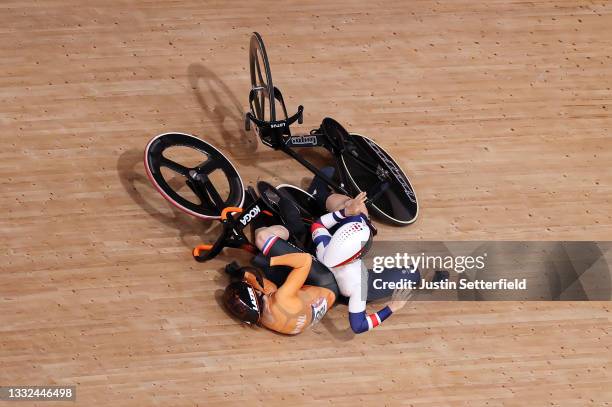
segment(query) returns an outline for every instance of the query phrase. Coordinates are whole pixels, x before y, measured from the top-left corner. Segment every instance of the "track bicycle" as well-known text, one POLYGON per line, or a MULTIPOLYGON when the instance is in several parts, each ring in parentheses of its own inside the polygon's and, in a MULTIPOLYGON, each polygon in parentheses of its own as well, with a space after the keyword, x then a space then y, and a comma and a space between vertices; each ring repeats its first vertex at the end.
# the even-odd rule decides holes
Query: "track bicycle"
MULTIPOLYGON (((410 182, 395 160, 378 144, 368 137, 346 131, 335 119, 325 118, 319 127, 306 134, 292 135, 289 127, 296 122, 302 123, 303 107, 299 106, 296 115, 288 116, 282 93, 273 85, 269 62, 261 36, 255 32, 251 39, 249 57, 251 88, 249 95, 250 110, 245 117, 245 128, 254 130, 264 145, 286 153, 323 180, 336 192, 352 197, 365 190, 368 195, 367 205, 373 214, 395 225, 409 225, 418 217, 418 202, 410 182), (335 176, 329 177, 295 150, 303 147, 320 147, 326 149, 333 158, 336 169, 335 176), (276 118, 277 106, 281 112, 281 119, 276 118)), ((219 219, 224 225, 223 232, 214 244, 200 246, 194 250, 194 257, 201 262, 214 257, 225 247, 241 248, 253 252, 257 251, 242 230, 257 216, 277 216, 267 199, 250 188, 246 189, 237 169, 221 151, 211 144, 190 134, 172 132, 157 135, 146 146, 144 159, 146 172, 151 182, 164 198, 184 212, 202 219, 219 219), (189 163, 184 162, 184 157, 190 157, 189 163)), ((291 194, 307 220, 314 215, 315 200, 311 195, 295 186, 282 185, 278 187, 291 194)))

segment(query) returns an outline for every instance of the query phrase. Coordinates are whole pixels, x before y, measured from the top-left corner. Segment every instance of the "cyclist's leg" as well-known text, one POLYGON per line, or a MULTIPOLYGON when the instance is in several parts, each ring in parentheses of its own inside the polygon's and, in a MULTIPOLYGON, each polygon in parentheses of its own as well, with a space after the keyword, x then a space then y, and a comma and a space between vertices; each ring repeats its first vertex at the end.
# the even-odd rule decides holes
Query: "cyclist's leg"
POLYGON ((267 243, 269 244, 271 239, 278 238, 285 240, 289 239, 289 233, 288 229, 281 225, 271 225, 273 226, 261 227, 255 230, 255 246, 265 254, 267 254, 267 250, 265 250, 266 244, 267 243))
MULTIPOLYGON (((312 181, 307 190, 317 201, 320 207, 325 209, 327 212, 331 212, 342 209, 350 198, 348 196, 341 194, 333 193, 326 182, 320 176, 314 176, 312 181)), ((324 167, 319 170, 328 177, 331 178, 335 172, 335 168, 331 167, 324 167)))
MULTIPOLYGON (((283 284, 289 272, 291 272, 291 268, 283 266, 269 267, 269 258, 290 253, 299 253, 303 252, 302 250, 283 239, 275 235, 270 235, 262 247, 262 253, 266 258, 265 262, 259 255, 254 259, 254 263, 263 269, 267 278, 279 286, 283 284)), ((313 257, 311 268, 308 277, 305 282, 305 285, 309 285, 327 288, 333 292, 338 298, 339 290, 335 278, 329 269, 313 257)))
MULTIPOLYGON (((318 176, 314 176, 309 187, 308 186, 307 192, 313 196, 316 200, 319 206, 322 210, 326 208, 326 203, 327 199, 330 195, 332 193, 329 186, 322 178, 318 176)), ((329 178, 332 178, 335 171, 335 167, 324 167, 319 170, 329 178)))
POLYGON ((286 225, 286 229, 296 240, 301 241, 305 234, 304 224, 301 218, 299 209, 293 202, 291 197, 287 194, 283 192, 279 192, 281 197, 279 205, 281 216, 286 225))
POLYGON ((329 195, 326 201, 326 208, 328 212, 332 212, 343 209, 351 198, 348 196, 341 194, 333 193, 329 195))

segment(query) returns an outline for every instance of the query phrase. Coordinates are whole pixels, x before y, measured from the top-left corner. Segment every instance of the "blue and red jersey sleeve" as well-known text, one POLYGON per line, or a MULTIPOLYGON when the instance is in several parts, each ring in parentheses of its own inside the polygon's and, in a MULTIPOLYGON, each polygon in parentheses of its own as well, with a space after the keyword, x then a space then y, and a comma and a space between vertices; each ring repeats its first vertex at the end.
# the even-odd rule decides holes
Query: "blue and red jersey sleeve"
POLYGON ((316 249, 317 258, 321 260, 324 252, 331 239, 331 234, 329 230, 347 216, 345 216, 344 209, 334 212, 325 214, 315 221, 311 226, 312 239, 316 249))
POLYGON ((349 311, 349 320, 352 331, 357 334, 361 333, 366 332, 380 325, 383 321, 389 317, 392 313, 391 309, 387 305, 386 307, 373 314, 367 315, 365 311, 354 313, 349 311))

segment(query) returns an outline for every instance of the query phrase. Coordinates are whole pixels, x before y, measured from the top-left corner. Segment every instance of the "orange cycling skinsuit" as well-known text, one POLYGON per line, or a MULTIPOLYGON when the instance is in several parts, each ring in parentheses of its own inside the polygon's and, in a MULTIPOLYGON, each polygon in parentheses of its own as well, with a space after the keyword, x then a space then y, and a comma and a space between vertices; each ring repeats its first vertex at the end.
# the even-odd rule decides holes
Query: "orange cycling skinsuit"
POLYGON ((291 335, 301 333, 308 327, 318 322, 335 302, 337 296, 330 290, 323 287, 304 285, 310 271, 312 260, 311 255, 304 253, 291 253, 270 258, 270 266, 287 266, 292 268, 284 283, 279 287, 269 280, 262 278, 258 279, 254 273, 246 271, 241 282, 230 284, 226 290, 224 298, 225 304, 234 315, 247 322, 254 322, 277 332, 291 335), (244 311, 246 305, 248 312, 257 311, 256 317, 246 321, 244 311), (242 290, 231 290, 232 285, 242 290))

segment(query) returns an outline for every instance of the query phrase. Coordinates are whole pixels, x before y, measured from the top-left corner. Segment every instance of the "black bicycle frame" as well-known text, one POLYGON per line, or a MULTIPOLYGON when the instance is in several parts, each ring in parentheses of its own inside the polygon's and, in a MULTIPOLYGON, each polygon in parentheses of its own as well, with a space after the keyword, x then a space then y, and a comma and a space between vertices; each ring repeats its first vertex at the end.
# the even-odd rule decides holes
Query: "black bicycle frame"
MULTIPOLYGON (((350 195, 349 191, 343 186, 347 184, 344 173, 340 171, 342 179, 342 184, 337 183, 318 169, 318 168, 295 151, 292 147, 324 147, 332 154, 338 166, 341 155, 343 151, 333 147, 333 145, 325 133, 314 131, 306 135, 292 135, 289 126, 295 122, 302 123, 303 115, 303 106, 298 106, 298 111, 295 115, 288 117, 283 97, 281 92, 278 88, 274 87, 274 95, 281 105, 285 116, 284 120, 265 121, 259 120, 250 112, 246 113, 245 124, 245 130, 250 131, 250 122, 253 122, 257 127, 259 132, 259 136, 262 142, 272 148, 283 152, 293 158, 325 182, 336 191, 346 195, 350 195)), ((249 101, 252 112, 254 98, 257 97, 257 90, 251 90, 249 97, 249 101)))
POLYGON ((221 214, 222 232, 213 244, 200 245, 193 249, 193 257, 199 262, 204 262, 217 256, 226 247, 246 250, 254 254, 260 251, 249 241, 244 232, 245 227, 259 216, 276 216, 268 210, 263 198, 256 198, 248 194, 250 203, 244 208, 230 207, 224 208, 221 214))
MULTIPOLYGON (((324 181, 331 187, 338 192, 350 196, 349 191, 343 186, 347 183, 344 178, 344 174, 341 170, 340 172, 342 179, 342 184, 338 184, 321 171, 309 161, 304 158, 294 150, 293 150, 289 144, 293 138, 299 138, 303 136, 289 136, 286 143, 277 149, 281 151, 293 158, 324 181)), ((320 146, 324 147, 330 151, 334 157, 337 165, 339 160, 340 154, 338 153, 334 153, 332 149, 328 148, 326 144, 318 142, 318 136, 311 136, 310 137, 317 137, 317 144, 311 145, 300 145, 300 147, 316 147, 320 146)))

